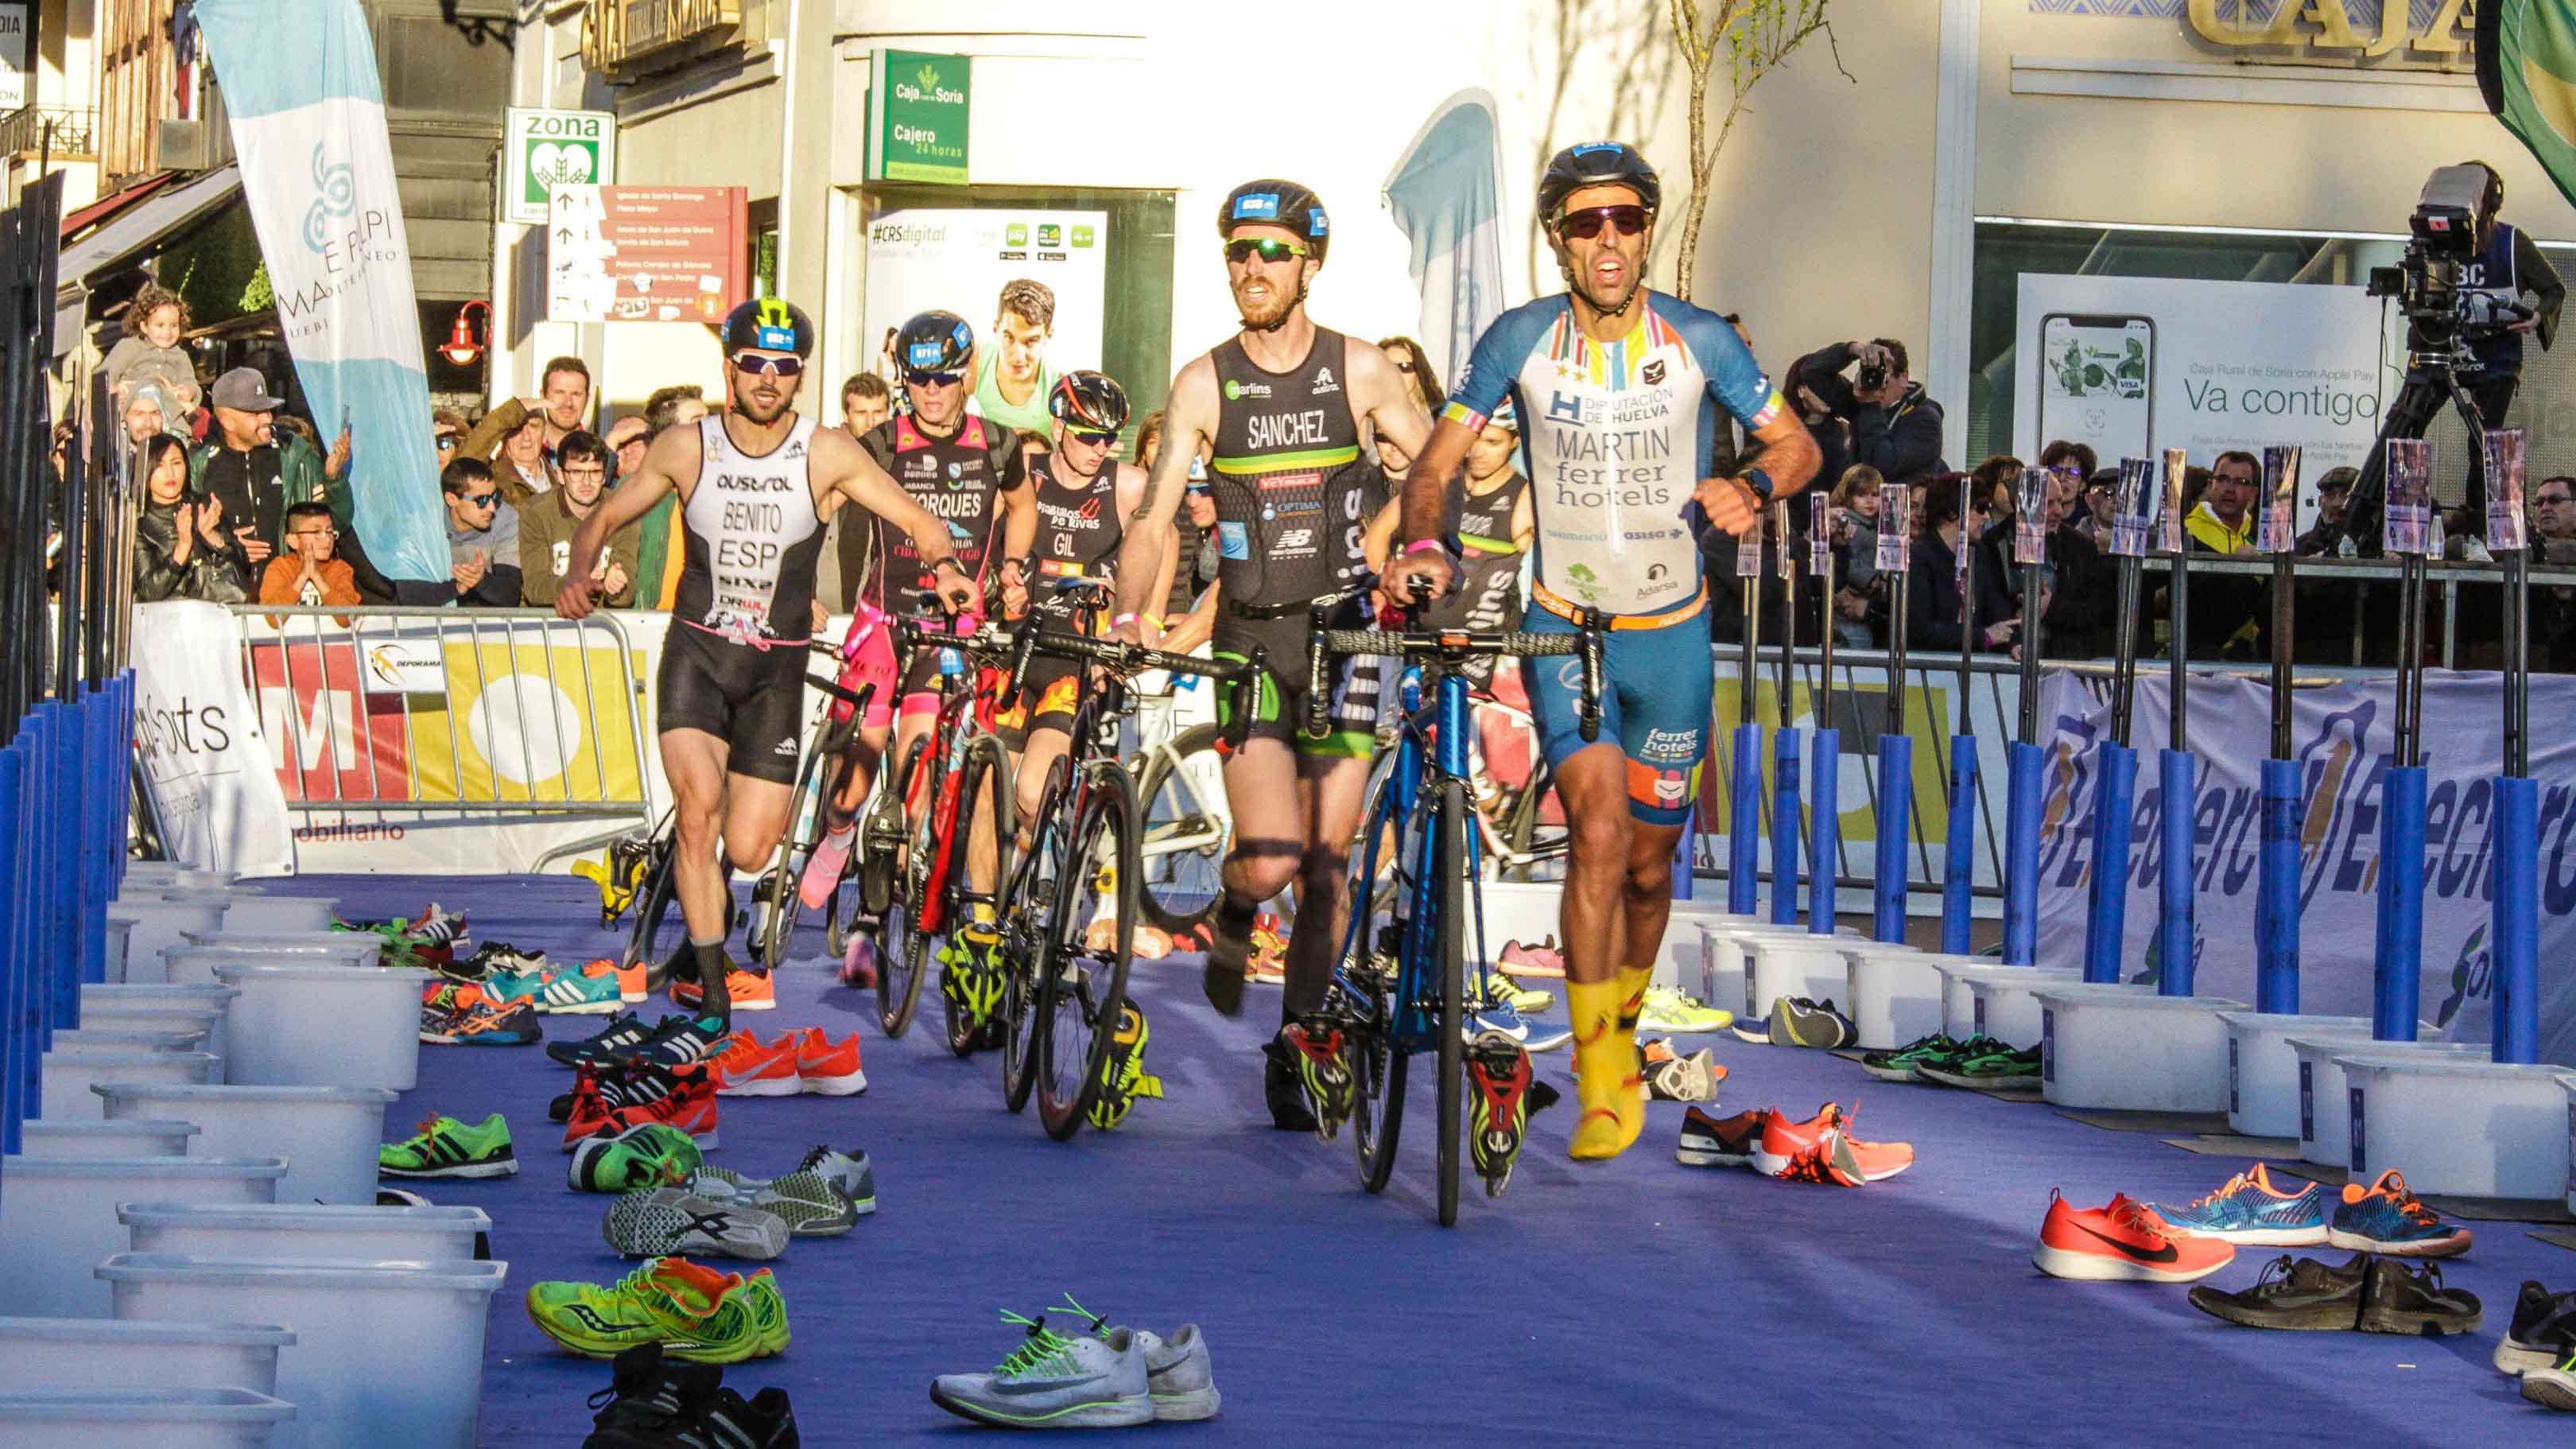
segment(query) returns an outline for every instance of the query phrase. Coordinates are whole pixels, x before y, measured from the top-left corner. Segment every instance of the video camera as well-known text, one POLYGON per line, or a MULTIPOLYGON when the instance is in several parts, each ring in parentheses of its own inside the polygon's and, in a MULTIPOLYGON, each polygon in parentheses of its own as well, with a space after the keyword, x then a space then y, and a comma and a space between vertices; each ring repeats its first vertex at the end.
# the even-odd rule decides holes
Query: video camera
POLYGON ((2492 244, 2496 220, 2492 177, 2482 166, 2462 164, 2433 170, 2409 219, 2410 240, 2399 266, 2371 268, 2366 295, 2395 298, 2410 323, 2410 347, 2420 361, 2465 362, 2468 341, 2499 331, 2533 315, 2530 307, 2490 292, 2461 288, 2461 269, 2492 244))

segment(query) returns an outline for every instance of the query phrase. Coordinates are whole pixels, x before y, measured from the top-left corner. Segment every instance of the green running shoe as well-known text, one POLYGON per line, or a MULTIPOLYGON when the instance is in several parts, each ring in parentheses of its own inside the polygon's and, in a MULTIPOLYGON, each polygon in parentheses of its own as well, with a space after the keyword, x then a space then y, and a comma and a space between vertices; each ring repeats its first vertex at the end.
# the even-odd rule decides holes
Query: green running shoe
POLYGON ((1735 1020, 1732 1012, 1707 1006, 1673 987, 1649 986, 1644 994, 1642 1012, 1637 1023, 1637 1030, 1677 1034, 1694 1034, 1715 1032, 1726 1028, 1735 1020))
POLYGON ((651 1259, 612 1286, 563 1281, 534 1283, 525 1295, 530 1320, 551 1339, 584 1356, 606 1359, 641 1343, 661 1343, 666 1355, 696 1362, 737 1363, 765 1352, 761 1316, 743 1279, 675 1258, 651 1259))
POLYGON ((742 1299, 753 1321, 755 1332, 755 1356, 773 1356, 784 1351, 789 1345, 791 1338, 786 1306, 772 1270, 764 1267, 746 1276, 744 1288, 735 1295, 742 1299))
POLYGON ((1959 1043, 1942 1032, 1935 1032, 1900 1047, 1867 1053, 1860 1059, 1864 1070, 1875 1078, 1893 1082, 1909 1082, 1917 1080, 1917 1065, 1928 1059, 1948 1057, 1956 1053, 1959 1043))
POLYGON ((421 1123, 415 1136, 400 1142, 379 1146, 379 1170, 382 1177, 402 1179, 489 1178, 514 1175, 518 1170, 507 1122, 497 1111, 475 1126, 449 1116, 436 1116, 421 1123))
POLYGON ((1957 1059, 1921 1067, 1923 1078, 1948 1085, 1994 1091, 2036 1092, 2042 1087, 2042 1062, 2039 1048, 2016 1049, 1990 1038, 1980 1038, 1981 1050, 1965 1051, 1957 1059))
POLYGON ((574 1145, 568 1171, 568 1185, 575 1191, 619 1193, 681 1179, 701 1167, 701 1151, 690 1134, 662 1122, 641 1123, 617 1134, 585 1138, 574 1145))

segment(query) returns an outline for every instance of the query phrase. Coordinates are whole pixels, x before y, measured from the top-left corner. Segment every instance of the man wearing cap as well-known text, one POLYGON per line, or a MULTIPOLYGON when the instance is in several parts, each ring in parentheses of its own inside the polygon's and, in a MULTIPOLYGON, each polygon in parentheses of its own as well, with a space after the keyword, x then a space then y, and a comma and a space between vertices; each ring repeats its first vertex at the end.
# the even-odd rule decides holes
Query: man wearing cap
MULTIPOLYGON (((269 393, 263 375, 255 368, 239 366, 218 378, 211 392, 213 423, 206 440, 189 455, 191 488, 220 498, 254 566, 263 564, 281 545, 285 510, 294 503, 319 500, 330 504, 336 525, 346 537, 353 527, 347 488, 338 485, 316 450, 291 431, 281 436, 274 427, 274 412, 285 403, 269 393)), ((334 450, 334 459, 345 461, 348 442, 345 432, 334 450)))

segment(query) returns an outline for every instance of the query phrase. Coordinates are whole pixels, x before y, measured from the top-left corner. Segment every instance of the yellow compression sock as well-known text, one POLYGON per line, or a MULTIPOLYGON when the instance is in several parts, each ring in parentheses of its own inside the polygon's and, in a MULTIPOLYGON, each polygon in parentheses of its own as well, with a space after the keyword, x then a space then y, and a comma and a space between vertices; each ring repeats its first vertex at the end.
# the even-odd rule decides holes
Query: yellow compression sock
POLYGON ((1642 1070, 1631 1028, 1621 1026, 1618 1016, 1627 995, 1620 981, 1589 983, 1568 980, 1566 990, 1572 1028, 1580 1115, 1569 1145, 1569 1156, 1577 1160, 1610 1159, 1625 1151, 1639 1137, 1644 1121, 1642 1070))
POLYGON ((1643 998, 1651 979, 1652 967, 1621 966, 1615 977, 1620 994, 1619 1026, 1633 1037, 1642 1012, 1643 998))

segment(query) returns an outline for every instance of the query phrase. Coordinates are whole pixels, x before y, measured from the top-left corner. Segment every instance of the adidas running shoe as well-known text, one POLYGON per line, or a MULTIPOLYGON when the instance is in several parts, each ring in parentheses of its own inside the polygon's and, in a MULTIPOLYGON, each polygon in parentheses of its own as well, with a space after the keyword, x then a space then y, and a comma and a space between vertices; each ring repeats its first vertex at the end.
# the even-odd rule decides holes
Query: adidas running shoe
MULTIPOLYGON (((575 1282, 540 1282, 528 1288, 526 1306, 534 1325, 559 1344, 589 1357, 608 1358, 639 1343, 660 1342, 665 1354, 694 1362, 729 1364, 766 1353, 771 1334, 761 1320, 761 1308, 742 1278, 675 1258, 649 1260, 616 1284, 606 1286, 575 1282)), ((783 1304, 777 1338, 784 1338, 783 1304)))
POLYGON ((725 1024, 713 1018, 666 1017, 652 1037, 616 1054, 619 1061, 669 1070, 695 1066, 708 1060, 727 1044, 729 1037, 725 1024))
MULTIPOLYGON (((605 1065, 653 1038, 661 1028, 646 1022, 640 1014, 619 1012, 612 1015, 599 1032, 584 1040, 573 1042, 558 1041, 547 1044, 546 1055, 564 1066, 605 1065)), ((665 1026, 681 1019, 674 1017, 664 1017, 665 1026)))
POLYGON ((505 999, 524 997, 542 1014, 599 1015, 616 1013, 621 998, 615 961, 603 957, 572 969, 550 968, 522 975, 511 976, 495 983, 494 989, 505 999))
POLYGON ((379 1176, 400 1179, 489 1178, 513 1175, 519 1170, 505 1116, 495 1112, 478 1124, 470 1125, 450 1116, 436 1116, 421 1123, 415 1135, 401 1142, 381 1145, 379 1151, 379 1176))
POLYGON ((1103 1062, 1101 1086, 1087 1115, 1092 1126, 1107 1131, 1122 1124, 1137 1098, 1161 1099, 1165 1092, 1160 1078, 1144 1071, 1143 1060, 1150 1032, 1141 1009, 1131 1001, 1122 1005, 1120 1021, 1113 1034, 1109 1052, 1103 1062))
POLYGON ((1868 1052, 1860 1059, 1863 1069, 1877 1079, 1895 1082, 1917 1081, 1917 1068, 1920 1063, 1933 1058, 1951 1056, 1960 1045, 1943 1032, 1934 1032, 1897 1048, 1868 1052))
POLYGON ((656 1257, 680 1254, 712 1255, 766 1261, 784 1252, 789 1235, 788 1225, 780 1216, 760 1208, 700 1198, 679 1187, 656 1187, 626 1192, 610 1205, 603 1217, 603 1234, 610 1248, 630 1257, 656 1257))
POLYGON ((1357 1107, 1357 1085, 1348 1061, 1347 1036, 1338 1024, 1327 1018, 1312 1017, 1284 1024, 1271 1045, 1275 1056, 1287 1064, 1314 1119, 1316 1133, 1323 1141, 1332 1142, 1357 1107))
POLYGON ((686 1132, 665 1123, 647 1122, 610 1134, 582 1139, 574 1145, 568 1167, 568 1185, 574 1191, 622 1193, 671 1181, 696 1170, 703 1162, 699 1146, 686 1132))

